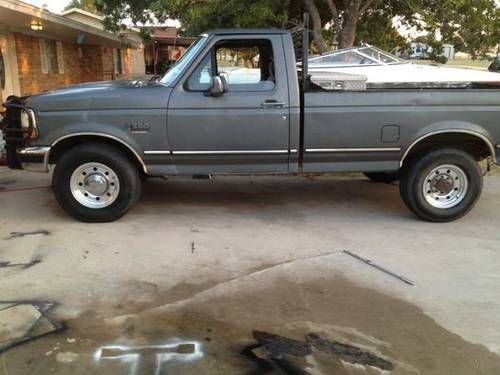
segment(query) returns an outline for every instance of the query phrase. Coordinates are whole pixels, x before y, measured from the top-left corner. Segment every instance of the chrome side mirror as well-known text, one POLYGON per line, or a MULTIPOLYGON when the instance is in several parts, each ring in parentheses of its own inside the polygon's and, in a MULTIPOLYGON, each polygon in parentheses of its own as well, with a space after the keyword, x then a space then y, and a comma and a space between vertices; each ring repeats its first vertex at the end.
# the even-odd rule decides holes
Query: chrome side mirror
POLYGON ((210 86, 206 92, 205 91, 205 96, 219 97, 221 96, 228 91, 227 86, 227 82, 225 78, 221 76, 212 76, 210 82, 210 86))

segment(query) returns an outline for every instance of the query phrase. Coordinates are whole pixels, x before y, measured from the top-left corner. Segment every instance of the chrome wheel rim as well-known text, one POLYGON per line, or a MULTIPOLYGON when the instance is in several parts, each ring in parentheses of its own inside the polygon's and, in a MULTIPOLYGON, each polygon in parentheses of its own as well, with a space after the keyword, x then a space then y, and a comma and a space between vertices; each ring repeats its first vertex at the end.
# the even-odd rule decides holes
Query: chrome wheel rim
POLYGON ((117 174, 109 167, 100 163, 93 162, 84 164, 77 168, 73 173, 70 180, 70 187, 73 197, 81 204, 86 207, 94 209, 98 209, 106 207, 112 204, 117 198, 119 194, 120 188, 119 180, 117 174))
POLYGON ((464 170, 457 166, 445 164, 432 169, 425 179, 423 185, 423 194, 426 201, 432 206, 436 208, 445 209, 451 208, 457 206, 465 197, 468 190, 468 180, 464 170))

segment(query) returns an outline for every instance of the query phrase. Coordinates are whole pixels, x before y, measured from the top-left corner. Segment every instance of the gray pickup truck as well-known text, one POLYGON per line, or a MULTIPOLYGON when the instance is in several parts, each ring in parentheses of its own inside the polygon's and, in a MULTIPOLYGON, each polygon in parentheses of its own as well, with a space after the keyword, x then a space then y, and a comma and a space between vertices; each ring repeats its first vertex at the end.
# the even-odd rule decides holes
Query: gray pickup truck
POLYGON ((452 85, 445 87, 369 87, 363 91, 344 90, 341 82, 331 90, 326 90, 312 81, 307 69, 307 32, 302 33, 301 46, 296 49, 294 32, 274 29, 213 30, 201 35, 177 63, 158 81, 119 81, 82 84, 23 98, 9 97, 5 124, 9 168, 47 172, 53 170, 53 185, 57 201, 72 217, 85 222, 105 222, 120 218, 139 199, 142 180, 149 176, 240 174, 298 174, 344 172, 362 172, 375 181, 400 181, 401 197, 409 209, 424 220, 439 222, 452 221, 466 214, 479 198, 482 188, 482 172, 477 162, 486 159, 499 163, 497 152, 500 148, 500 83, 452 85))

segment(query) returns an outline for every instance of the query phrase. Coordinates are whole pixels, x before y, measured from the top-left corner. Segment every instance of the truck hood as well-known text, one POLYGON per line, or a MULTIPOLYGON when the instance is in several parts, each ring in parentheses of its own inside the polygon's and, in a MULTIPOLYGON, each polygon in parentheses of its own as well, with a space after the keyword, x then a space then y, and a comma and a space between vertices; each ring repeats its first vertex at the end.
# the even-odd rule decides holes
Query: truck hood
POLYGON ((136 81, 108 81, 87 83, 70 86, 55 90, 41 93, 30 97, 26 99, 25 105, 40 112, 59 111, 84 110, 125 109, 131 109, 166 108, 169 95, 172 89, 160 83, 154 82, 134 80, 136 81))

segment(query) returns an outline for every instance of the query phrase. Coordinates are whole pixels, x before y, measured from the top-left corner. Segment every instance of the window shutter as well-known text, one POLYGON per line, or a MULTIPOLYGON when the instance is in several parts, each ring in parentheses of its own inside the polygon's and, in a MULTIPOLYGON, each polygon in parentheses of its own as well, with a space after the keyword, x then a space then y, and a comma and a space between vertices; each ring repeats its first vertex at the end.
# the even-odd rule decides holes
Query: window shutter
POLYGON ((41 64, 41 69, 42 73, 47 74, 48 72, 48 60, 46 44, 44 39, 39 39, 40 58, 41 64))
POLYGON ((63 47, 62 42, 58 41, 56 44, 56 50, 57 58, 58 70, 59 74, 63 74, 64 72, 64 64, 63 47))

